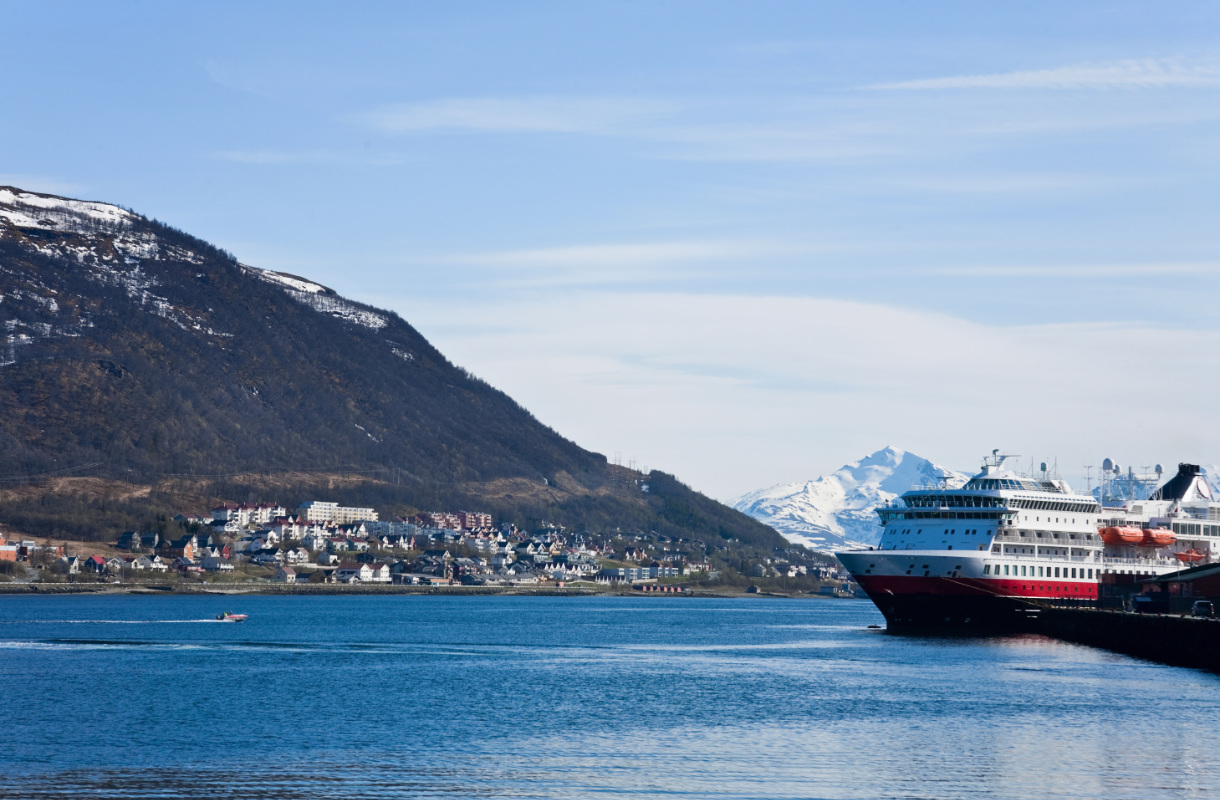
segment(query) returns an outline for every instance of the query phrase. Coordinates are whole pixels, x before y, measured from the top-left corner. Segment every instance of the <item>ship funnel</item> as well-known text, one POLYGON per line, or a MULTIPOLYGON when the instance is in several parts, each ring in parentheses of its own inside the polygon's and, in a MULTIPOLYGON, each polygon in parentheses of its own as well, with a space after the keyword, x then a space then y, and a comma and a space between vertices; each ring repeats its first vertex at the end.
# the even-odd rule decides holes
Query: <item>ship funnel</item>
POLYGON ((1177 474, 1165 484, 1152 494, 1150 499, 1157 500, 1177 501, 1187 499, 1187 495, 1195 485, 1195 481, 1202 471, 1199 465, 1180 463, 1177 474))

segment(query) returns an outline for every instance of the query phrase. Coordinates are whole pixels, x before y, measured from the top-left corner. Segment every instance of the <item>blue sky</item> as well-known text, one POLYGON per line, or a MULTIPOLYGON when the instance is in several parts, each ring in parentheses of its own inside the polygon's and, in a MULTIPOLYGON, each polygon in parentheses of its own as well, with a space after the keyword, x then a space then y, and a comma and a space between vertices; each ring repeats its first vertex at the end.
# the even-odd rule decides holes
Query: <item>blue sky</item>
POLYGON ((3 2, 7 45, 0 53, 0 183, 118 203, 205 237, 253 265, 302 274, 356 298, 400 312, 454 360, 509 392, 541 419, 589 448, 670 471, 722 500, 776 482, 812 478, 889 443, 963 469, 993 447, 1058 461, 1069 479, 1107 455, 1129 465, 1220 460, 1215 414, 1220 346, 1217 174, 1220 163, 1220 7, 1212 3, 688 3, 100 4, 3 2))

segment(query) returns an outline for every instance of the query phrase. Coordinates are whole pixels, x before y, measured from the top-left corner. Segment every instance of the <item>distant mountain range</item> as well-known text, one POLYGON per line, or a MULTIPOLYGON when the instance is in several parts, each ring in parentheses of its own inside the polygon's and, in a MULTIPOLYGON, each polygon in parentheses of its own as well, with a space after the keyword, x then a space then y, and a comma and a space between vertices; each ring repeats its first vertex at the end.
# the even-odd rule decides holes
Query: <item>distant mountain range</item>
POLYGON ((746 494, 733 503, 733 507, 773 527, 789 540, 824 552, 847 546, 876 544, 880 536, 880 528, 875 509, 918 484, 936 484, 946 480, 952 486, 962 486, 969 477, 914 454, 892 447, 886 447, 858 461, 850 463, 830 474, 810 481, 782 484, 746 494))
MULTIPOLYGON (((844 547, 876 545, 880 537, 880 526, 875 510, 915 486, 944 483, 952 487, 963 486, 970 476, 946 468, 920 456, 892 447, 886 447, 856 462, 850 463, 830 474, 810 481, 781 484, 746 494, 732 503, 733 507, 776 529, 788 540, 824 552, 844 547)), ((1204 465, 1205 474, 1214 490, 1220 493, 1220 465, 1204 465)), ((1167 481, 1176 471, 1176 464, 1164 475, 1167 481)), ((1086 487, 1074 486, 1083 493, 1086 487)), ((1100 490, 1094 488, 1093 493, 1097 497, 1100 490)))
MULTIPOLYGON (((186 498, 273 499, 290 504, 342 485, 344 503, 398 509, 488 510, 500 520, 701 537, 721 546, 726 540, 766 549, 787 544, 775 531, 682 485, 660 471, 644 475, 608 463, 547 427, 503 393, 453 364, 397 314, 354 302, 307 278, 258 269, 191 235, 120 207, 0 187, 0 480, 0 494, 35 480, 98 478, 93 505, 74 512, 95 527, 103 506, 113 512, 115 487, 160 509, 172 510, 186 498)), ((22 514, 0 496, 0 522, 32 526, 70 504, 25 499, 22 514)), ((93 530, 82 522, 65 533, 93 530)))

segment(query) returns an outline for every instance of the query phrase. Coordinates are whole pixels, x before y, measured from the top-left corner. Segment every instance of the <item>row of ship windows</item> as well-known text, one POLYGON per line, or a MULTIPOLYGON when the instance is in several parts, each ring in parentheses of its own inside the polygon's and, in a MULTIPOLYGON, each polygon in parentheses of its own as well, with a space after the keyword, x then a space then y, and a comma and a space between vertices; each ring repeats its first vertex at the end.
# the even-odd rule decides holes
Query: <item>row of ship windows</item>
POLYGON ((883 520, 898 519, 999 519, 1004 517, 1009 513, 1005 510, 1001 509, 991 511, 944 511, 940 510, 924 511, 911 510, 897 511, 879 509, 878 514, 883 520))
POLYGON ((1000 575, 1014 577, 1078 578, 1078 570, 1080 578, 1092 579, 1094 575, 1094 569, 1059 567, 1051 567, 999 564, 985 564, 983 575, 1000 575))
POLYGON ((1084 514, 1099 512, 1099 507, 1093 504, 1040 501, 1015 498, 1010 500, 990 497, 954 496, 931 495, 927 496, 904 497, 903 501, 907 508, 993 508, 1055 511, 1084 514))
POLYGON ((1042 539, 1048 536, 1053 539, 1058 539, 1065 535, 1070 540, 1082 539, 1086 541, 1093 541, 1093 534, 1086 534, 1051 532, 1018 530, 1017 535, 1021 538, 1029 538, 1029 534, 1033 532, 1034 538, 1042 539))
POLYGON ((1041 510, 1083 513, 1098 512, 1098 506, 1092 504, 1068 503, 1033 500, 1013 499, 1010 503, 1012 507, 1035 510, 1041 510))
POLYGON ((908 508, 974 507, 997 508, 1006 508, 1008 504, 1003 498, 991 497, 927 495, 901 498, 908 508))
POLYGON ((967 490, 987 491, 991 490, 1008 489, 1032 491, 1041 491, 1042 487, 1037 483, 1028 480, 1006 479, 972 479, 963 487, 967 490))
MULTIPOLYGON (((962 531, 963 535, 977 535, 980 531, 977 529, 969 529, 962 531)), ((955 529, 944 529, 943 535, 955 535, 958 531, 955 529)), ((906 535, 912 532, 913 529, 908 528, 899 532, 899 535, 906 535)), ((916 533, 921 533, 925 531, 917 530, 916 533)), ((990 533, 989 529, 986 533, 990 533)))
MULTIPOLYGON (((1067 519, 1065 516, 1062 520, 1063 524, 1076 524, 1076 518, 1067 519)), ((1052 521, 1052 518, 1048 517, 1047 522, 1049 523, 1053 522, 1057 524, 1060 523, 1060 517, 1055 517, 1052 521)), ((1027 515, 1023 515, 1023 521, 1028 522, 1030 517, 1027 515)), ((1035 516, 1035 522, 1041 522, 1040 516, 1035 516)), ((1090 521, 1087 517, 1084 522, 1085 525, 1090 524, 1090 521)))
POLYGON ((1210 525, 1195 523, 1189 523, 1173 522, 1171 527, 1174 532, 1178 534, 1190 536, 1191 535, 1220 536, 1220 525, 1210 525))
MULTIPOLYGON (((1031 547, 1006 547, 1001 550, 1001 546, 997 544, 993 548, 993 552, 999 553, 1004 552, 1010 554, 1035 554, 1035 548, 1031 547)), ((1068 556, 1070 552, 1066 549, 1060 548, 1041 547, 1039 554, 1043 556, 1068 556)))

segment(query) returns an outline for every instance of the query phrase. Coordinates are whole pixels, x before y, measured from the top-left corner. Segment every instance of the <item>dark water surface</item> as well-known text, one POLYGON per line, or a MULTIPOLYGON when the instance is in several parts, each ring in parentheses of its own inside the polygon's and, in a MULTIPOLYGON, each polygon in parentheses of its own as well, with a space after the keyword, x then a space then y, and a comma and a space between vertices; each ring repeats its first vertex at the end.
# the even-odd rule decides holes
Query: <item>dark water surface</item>
POLYGON ((1168 798, 1220 796, 1220 678, 1030 636, 981 640, 896 637, 865 629, 882 619, 866 601, 703 600, 680 598, 394 597, 0 597, 0 797, 384 798, 402 797, 543 798, 1168 798), (225 608, 252 615, 241 624, 208 621, 225 608))

